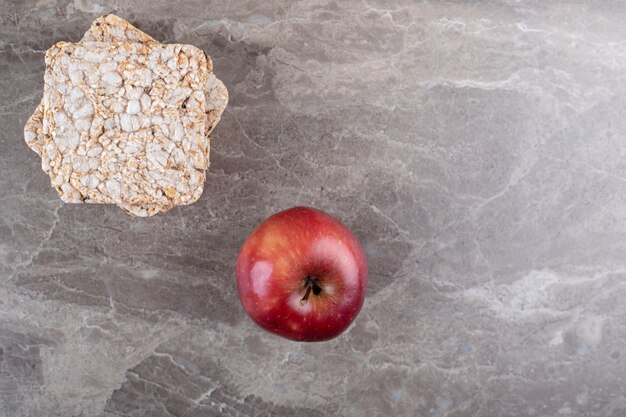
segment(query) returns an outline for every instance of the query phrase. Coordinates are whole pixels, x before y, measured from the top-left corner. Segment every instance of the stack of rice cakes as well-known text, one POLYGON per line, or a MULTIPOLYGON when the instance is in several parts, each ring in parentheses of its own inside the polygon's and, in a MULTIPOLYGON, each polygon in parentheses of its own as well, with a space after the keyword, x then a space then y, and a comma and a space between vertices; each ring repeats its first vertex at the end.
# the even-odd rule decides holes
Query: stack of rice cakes
POLYGON ((69 203, 116 204, 131 214, 144 217, 167 211, 175 206, 193 203, 202 193, 209 161, 210 133, 220 119, 228 100, 228 93, 224 85, 213 75, 211 59, 201 50, 191 45, 159 43, 118 16, 108 15, 95 20, 79 43, 59 42, 47 51, 43 101, 25 125, 25 139, 30 148, 40 155, 43 169, 50 177, 62 200, 69 203))

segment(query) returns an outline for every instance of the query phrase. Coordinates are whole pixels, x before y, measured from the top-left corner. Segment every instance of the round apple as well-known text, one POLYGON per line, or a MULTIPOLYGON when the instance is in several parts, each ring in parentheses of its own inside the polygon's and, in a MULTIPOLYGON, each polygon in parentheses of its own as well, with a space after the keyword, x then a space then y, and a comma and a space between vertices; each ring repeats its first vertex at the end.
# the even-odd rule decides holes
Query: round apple
POLYGON ((367 283, 368 268, 365 253, 353 234, 347 227, 327 213, 309 207, 296 207, 275 214, 264 221, 247 239, 241 249, 236 263, 237 288, 244 308, 253 321, 266 330, 289 339, 301 341, 321 341, 334 338, 344 331, 353 321, 363 305, 367 283))

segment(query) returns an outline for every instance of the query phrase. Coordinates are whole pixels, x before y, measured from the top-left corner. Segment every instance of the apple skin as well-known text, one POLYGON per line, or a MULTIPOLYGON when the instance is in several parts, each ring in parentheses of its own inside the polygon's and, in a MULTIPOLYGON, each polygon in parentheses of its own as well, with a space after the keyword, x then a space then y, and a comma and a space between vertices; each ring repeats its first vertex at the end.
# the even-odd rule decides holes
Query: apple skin
POLYGON ((291 340, 302 341, 322 341, 331 339, 342 333, 353 321, 361 309, 364 302, 368 273, 367 259, 361 245, 347 227, 327 213, 308 207, 294 207, 271 216, 258 226, 245 241, 238 256, 236 265, 237 287, 244 309, 254 322, 268 331, 291 340))

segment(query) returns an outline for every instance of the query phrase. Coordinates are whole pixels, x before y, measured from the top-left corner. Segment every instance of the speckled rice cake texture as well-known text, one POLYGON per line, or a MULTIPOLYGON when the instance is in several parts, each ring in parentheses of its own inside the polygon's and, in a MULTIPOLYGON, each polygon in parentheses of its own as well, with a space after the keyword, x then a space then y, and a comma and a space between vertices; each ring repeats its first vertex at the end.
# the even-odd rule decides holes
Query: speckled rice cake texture
POLYGON ((150 42, 157 42, 155 39, 135 27, 125 20, 113 14, 108 14, 96 19, 92 24, 81 40, 81 42, 114 42, 129 41, 141 43, 150 42))
MULTIPOLYGON (((125 20, 114 15, 110 14, 96 19, 92 24, 81 40, 81 42, 112 42, 133 41, 142 43, 151 42, 156 42, 153 38, 135 27, 125 20)), ((209 70, 209 76, 204 89, 206 97, 207 133, 207 137, 219 121, 228 101, 228 91, 222 82, 209 70)), ((212 68, 212 63, 209 57, 207 57, 208 66, 212 68)))
POLYGON ((145 216, 176 204, 187 204, 200 198, 205 170, 208 166, 205 133, 205 98, 203 89, 208 77, 206 56, 202 51, 190 45, 124 42, 72 44, 61 42, 46 53, 43 132, 51 139, 42 147, 42 165, 51 175, 52 185, 61 188, 63 201, 78 202, 114 203, 138 216, 145 216))
POLYGON ((64 202, 115 204, 136 216, 148 216, 171 209, 175 205, 192 203, 201 196, 209 161, 210 132, 219 121, 228 101, 228 93, 223 83, 212 74, 212 63, 203 51, 189 45, 163 45, 116 15, 106 15, 95 20, 78 45, 60 41, 47 52, 44 98, 25 126, 25 139, 29 147, 42 157, 42 169, 50 175, 52 184, 64 202))

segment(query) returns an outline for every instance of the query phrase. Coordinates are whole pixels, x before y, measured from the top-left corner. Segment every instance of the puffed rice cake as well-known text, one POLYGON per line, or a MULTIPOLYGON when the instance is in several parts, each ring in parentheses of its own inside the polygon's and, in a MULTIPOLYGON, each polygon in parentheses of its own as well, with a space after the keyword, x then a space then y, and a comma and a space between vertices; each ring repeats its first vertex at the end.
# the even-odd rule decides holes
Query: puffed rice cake
POLYGON ((209 153, 209 134, 219 120, 228 100, 227 88, 212 74, 212 62, 201 50, 189 45, 162 45, 117 16, 108 15, 95 20, 79 44, 60 42, 47 52, 44 98, 25 126, 25 142, 42 157, 42 167, 51 177, 52 184, 65 202, 115 204, 136 216, 147 216, 166 211, 179 204, 190 204, 200 197, 204 185, 209 153))

